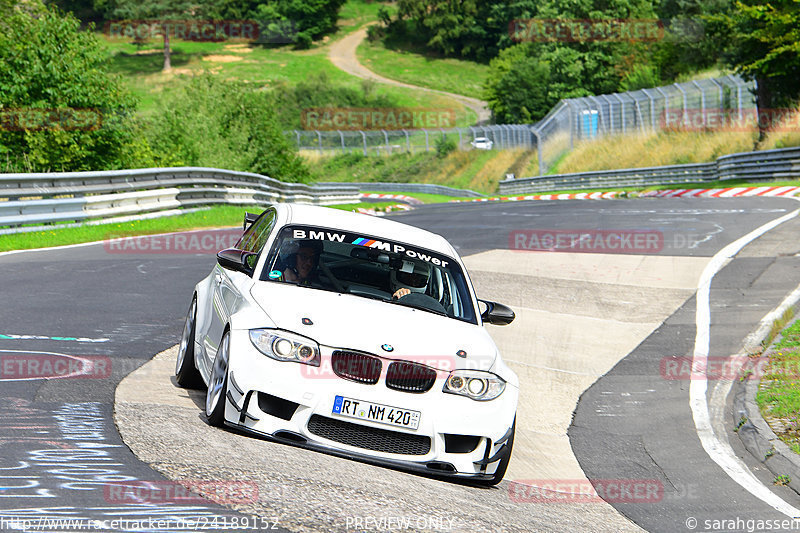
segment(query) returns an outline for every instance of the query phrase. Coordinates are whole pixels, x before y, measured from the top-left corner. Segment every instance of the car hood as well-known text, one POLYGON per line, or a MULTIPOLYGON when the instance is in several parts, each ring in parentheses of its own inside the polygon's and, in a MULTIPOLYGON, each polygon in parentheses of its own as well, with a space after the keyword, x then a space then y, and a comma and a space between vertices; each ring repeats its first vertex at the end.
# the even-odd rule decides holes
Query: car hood
POLYGON ((415 361, 443 370, 462 368, 490 370, 498 354, 495 344, 484 327, 420 310, 362 297, 271 282, 255 283, 251 291, 253 298, 278 328, 306 336, 325 346, 363 351, 390 359, 415 361), (461 351, 466 352, 465 358, 457 354, 461 351), (304 324, 304 319, 310 319, 311 324, 304 324))

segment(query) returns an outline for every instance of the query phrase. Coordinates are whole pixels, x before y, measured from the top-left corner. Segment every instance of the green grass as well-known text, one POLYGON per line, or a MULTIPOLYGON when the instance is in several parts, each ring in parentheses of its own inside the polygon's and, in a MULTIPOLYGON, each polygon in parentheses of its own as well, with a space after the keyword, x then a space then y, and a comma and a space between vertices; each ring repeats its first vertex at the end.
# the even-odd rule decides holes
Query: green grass
POLYGON ((769 362, 764 369, 764 373, 756 397, 756 401, 762 413, 778 436, 796 452, 800 451, 800 319, 783 330, 780 340, 773 345, 769 354, 769 362))
MULTIPOLYGON (((15 250, 42 248, 100 241, 123 236, 146 235, 183 231, 201 228, 241 227, 245 211, 258 212, 259 208, 255 206, 216 206, 202 210, 179 215, 120 223, 87 225, 71 228, 56 228, 48 230, 6 235, 0 235, 0 252, 15 250)), ((367 208, 383 210, 400 202, 392 201, 384 202, 367 202, 336 205, 327 207, 349 211, 359 208, 367 208)), ((426 203, 446 202, 454 199, 448 196, 426 194, 408 193, 407 195, 417 198, 426 203)))
POLYGON ((216 206, 205 210, 180 215, 120 223, 89 225, 7 235, 0 235, 0 251, 18 250, 49 247, 99 241, 112 237, 118 237, 124 235, 145 235, 201 228, 235 226, 241 225, 246 208, 237 206, 216 206))
POLYGON ((356 153, 340 156, 308 158, 308 164, 319 181, 348 182, 425 183, 437 184, 462 189, 468 189, 492 195, 497 189, 497 183, 516 162, 520 155, 519 151, 472 150, 468 151, 457 150, 441 158, 434 151, 411 154, 403 153, 380 157, 364 156, 356 153))
POLYGON ((385 7, 393 16, 397 10, 396 3, 391 3, 366 0, 348 0, 342 7, 339 14, 339 31, 332 37, 335 39, 352 32, 364 25, 378 20, 378 12, 381 7, 385 7))
POLYGON ((360 62, 369 69, 385 77, 410 84, 455 93, 480 99, 483 83, 489 72, 489 65, 466 60, 450 58, 440 58, 424 53, 405 43, 397 43, 390 41, 370 42, 366 40, 357 48, 357 55, 360 62))
MULTIPOLYGON (((162 42, 156 39, 147 41, 140 48, 123 39, 113 39, 100 35, 110 53, 110 71, 121 76, 132 91, 140 100, 140 111, 144 114, 152 113, 162 92, 178 85, 187 77, 207 71, 226 79, 235 79, 265 87, 271 87, 281 83, 295 84, 319 73, 325 73, 332 84, 354 88, 361 88, 362 80, 341 71, 328 60, 326 46, 308 50, 294 50, 290 46, 270 47, 233 42, 225 43, 172 41, 171 46, 172 71, 162 72, 163 61, 162 42)), ((468 125, 473 120, 472 112, 451 98, 422 91, 375 84, 374 93, 378 95, 386 95, 400 107, 422 107, 458 109, 457 124, 468 125)))

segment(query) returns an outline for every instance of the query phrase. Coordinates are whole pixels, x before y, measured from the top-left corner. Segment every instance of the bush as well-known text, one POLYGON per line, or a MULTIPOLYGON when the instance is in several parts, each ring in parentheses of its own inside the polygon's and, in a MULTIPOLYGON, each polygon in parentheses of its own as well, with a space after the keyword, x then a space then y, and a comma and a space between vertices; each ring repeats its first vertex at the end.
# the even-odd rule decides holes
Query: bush
POLYGON ((456 141, 447 137, 447 135, 443 135, 435 140, 435 147, 437 154, 438 158, 445 158, 447 155, 456 150, 457 146, 456 141))
POLYGON ((92 31, 80 31, 78 21, 69 15, 31 3, 2 6, 0 11, 0 108, 10 110, 0 138, 0 158, 6 171, 75 171, 125 168, 132 163, 132 157, 142 157, 148 150, 135 137, 132 116, 136 102, 120 81, 106 71, 106 53, 92 31), (10 122, 20 117, 32 116, 48 117, 48 122, 10 122), (84 126, 90 122, 79 123, 71 121, 78 113, 95 120, 90 129, 84 126))
POLYGON ((242 82, 222 81, 212 75, 206 74, 194 78, 165 97, 157 114, 146 129, 151 146, 158 147, 157 162, 164 166, 207 166, 259 173, 287 182, 309 182, 311 178, 308 169, 285 138, 275 118, 276 101, 271 93, 259 90, 242 82))

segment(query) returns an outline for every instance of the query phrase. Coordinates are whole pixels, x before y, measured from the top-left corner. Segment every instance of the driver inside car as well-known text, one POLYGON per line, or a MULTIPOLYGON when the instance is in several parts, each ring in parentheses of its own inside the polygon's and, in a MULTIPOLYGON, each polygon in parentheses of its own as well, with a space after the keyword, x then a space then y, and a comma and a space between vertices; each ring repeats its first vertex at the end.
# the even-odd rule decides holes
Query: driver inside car
POLYGON ((399 299, 409 294, 414 293, 424 294, 426 289, 431 272, 430 265, 422 263, 412 263, 407 261, 403 261, 403 266, 399 269, 391 271, 390 277, 393 294, 393 299, 399 299))
POLYGON ((323 247, 322 242, 311 240, 297 241, 297 251, 289 255, 287 259, 288 266, 283 273, 283 280, 293 282, 303 286, 309 286, 319 283, 319 273, 318 268, 320 256, 323 247))

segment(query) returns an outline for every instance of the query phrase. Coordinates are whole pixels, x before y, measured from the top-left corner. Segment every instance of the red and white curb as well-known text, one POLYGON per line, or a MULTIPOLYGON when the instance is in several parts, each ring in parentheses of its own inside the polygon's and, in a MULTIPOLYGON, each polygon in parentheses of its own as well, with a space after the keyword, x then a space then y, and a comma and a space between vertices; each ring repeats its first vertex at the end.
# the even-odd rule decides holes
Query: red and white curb
MULTIPOLYGON (((575 193, 514 196, 503 196, 483 198, 456 200, 451 200, 450 203, 465 202, 525 201, 530 200, 594 200, 637 197, 650 198, 722 198, 756 196, 779 197, 791 197, 800 193, 800 186, 762 186, 760 187, 740 187, 705 189, 673 189, 636 192, 613 191, 607 192, 575 193)), ((422 204, 421 200, 403 195, 387 194, 362 193, 361 198, 400 199, 409 203, 389 206, 383 211, 377 211, 373 209, 358 208, 356 212, 379 216, 393 210, 412 210, 411 204, 422 204)))
POLYGON ((584 193, 554 194, 494 197, 465 200, 454 200, 450 202, 478 202, 501 201, 550 200, 561 200, 612 199, 622 197, 692 198, 699 197, 706 197, 721 198, 751 196, 786 197, 790 197, 800 193, 800 187, 794 186, 785 186, 775 187, 764 186, 760 187, 741 187, 706 189, 674 189, 639 192, 627 192, 621 191, 584 193))
POLYGON ((375 216, 382 216, 389 212, 399 210, 407 211, 413 209, 412 207, 406 204, 397 204, 388 206, 382 210, 377 210, 373 208, 357 208, 356 211, 357 213, 375 216))
POLYGON ((640 196, 647 197, 688 198, 693 197, 732 197, 755 196, 783 197, 792 196, 800 192, 800 187, 792 186, 771 187, 765 186, 760 187, 741 187, 714 189, 679 189, 652 191, 645 192, 640 196))
POLYGON ((393 194, 371 193, 360 193, 360 198, 380 199, 395 200, 399 200, 404 202, 408 204, 419 205, 424 203, 416 198, 400 194, 393 194))
POLYGON ((625 193, 617 190, 612 192, 573 193, 557 194, 534 195, 518 196, 510 196, 483 198, 464 200, 453 200, 450 202, 477 202, 500 201, 513 201, 536 200, 569 200, 578 199, 582 200, 587 199, 612 199, 625 194, 625 193))

